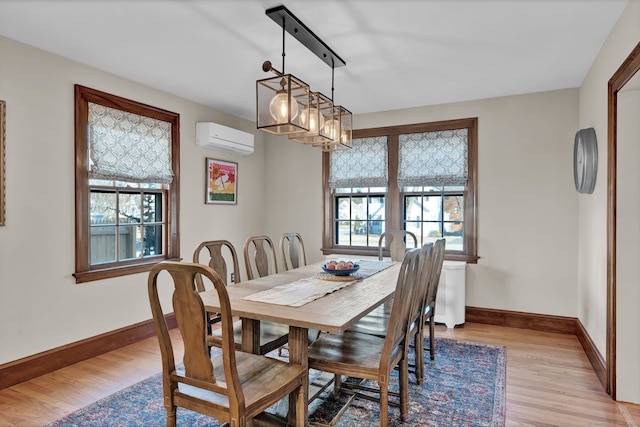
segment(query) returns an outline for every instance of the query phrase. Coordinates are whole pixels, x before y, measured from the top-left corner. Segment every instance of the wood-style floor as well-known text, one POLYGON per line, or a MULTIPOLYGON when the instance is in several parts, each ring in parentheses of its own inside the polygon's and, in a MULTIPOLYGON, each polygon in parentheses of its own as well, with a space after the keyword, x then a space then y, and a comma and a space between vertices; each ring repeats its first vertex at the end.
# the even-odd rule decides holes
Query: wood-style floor
MULTIPOLYGON (((611 400, 604 392, 577 339, 573 336, 478 324, 468 323, 464 327, 453 329, 437 327, 436 336, 496 345, 505 345, 507 350, 506 426, 640 426, 640 405, 623 404, 611 400)), ((157 339, 150 338, 142 341, 0 391, 0 426, 41 426, 156 373, 161 369, 157 339)))

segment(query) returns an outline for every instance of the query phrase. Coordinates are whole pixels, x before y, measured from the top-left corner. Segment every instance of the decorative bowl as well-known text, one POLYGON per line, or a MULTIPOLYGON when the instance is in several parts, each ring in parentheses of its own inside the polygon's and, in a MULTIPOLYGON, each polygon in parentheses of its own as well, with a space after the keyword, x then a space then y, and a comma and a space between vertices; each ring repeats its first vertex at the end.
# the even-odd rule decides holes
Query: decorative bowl
POLYGON ((334 275, 339 276, 346 276, 356 272, 359 270, 360 266, 359 264, 354 264, 354 268, 350 269, 343 269, 339 270, 335 269, 329 269, 324 266, 326 265, 322 265, 322 268, 324 272, 334 275))

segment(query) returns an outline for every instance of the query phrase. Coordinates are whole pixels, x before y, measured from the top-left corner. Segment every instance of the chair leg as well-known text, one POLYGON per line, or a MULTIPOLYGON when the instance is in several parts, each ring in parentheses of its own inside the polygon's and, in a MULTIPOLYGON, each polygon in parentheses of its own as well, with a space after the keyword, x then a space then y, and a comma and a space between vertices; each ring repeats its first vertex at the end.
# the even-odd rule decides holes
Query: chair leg
MULTIPOLYGON (((399 385, 400 391, 399 395, 400 399, 400 415, 403 422, 407 420, 409 395, 408 390, 408 360, 404 357, 400 362, 400 366, 399 385)), ((420 345, 415 348, 421 347, 420 345)), ((416 364, 416 369, 418 366, 416 364)))
POLYGON ((380 427, 387 427, 389 414, 388 403, 388 384, 379 384, 380 390, 380 427))
POLYGON ((429 336, 430 344, 430 359, 433 361, 435 358, 435 322, 433 312, 432 315, 429 320, 429 324, 430 338, 429 336))
POLYGON ((305 411, 307 410, 306 406, 308 405, 307 401, 304 398, 304 385, 301 385, 299 388, 298 398, 296 404, 296 426, 305 426, 306 419, 305 418, 305 411))
POLYGON ((419 329, 414 338, 415 360, 415 369, 416 381, 418 385, 421 385, 424 375, 424 342, 423 333, 424 329, 420 325, 419 329))
POLYGON ((176 407, 171 408, 173 409, 166 408, 166 413, 167 411, 166 418, 166 426, 169 427, 176 427, 176 407))

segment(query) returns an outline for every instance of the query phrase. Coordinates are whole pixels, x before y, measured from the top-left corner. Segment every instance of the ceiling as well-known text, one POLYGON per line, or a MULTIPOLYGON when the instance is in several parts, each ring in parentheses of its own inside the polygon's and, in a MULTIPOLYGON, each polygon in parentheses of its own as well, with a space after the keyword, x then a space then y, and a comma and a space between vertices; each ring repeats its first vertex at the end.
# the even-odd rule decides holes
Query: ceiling
MULTIPOLYGON (((317 0, 0 0, 0 35, 249 120, 255 121, 255 80, 274 76, 261 70, 262 61, 269 60, 282 72, 282 28, 264 14, 266 9, 283 4, 348 64, 335 69, 335 101, 357 114, 575 87, 580 86, 600 48, 629 0, 317 0)), ((312 90, 331 96, 331 68, 287 33, 285 72, 293 74, 310 85, 312 90)))

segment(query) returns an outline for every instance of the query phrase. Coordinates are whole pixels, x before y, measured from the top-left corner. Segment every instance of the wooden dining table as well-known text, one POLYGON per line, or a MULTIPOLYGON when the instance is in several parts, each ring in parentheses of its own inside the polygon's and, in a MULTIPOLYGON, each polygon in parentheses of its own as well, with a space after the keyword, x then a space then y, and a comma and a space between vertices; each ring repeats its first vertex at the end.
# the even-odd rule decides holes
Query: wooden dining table
MULTIPOLYGON (((321 266, 326 261, 322 261, 299 268, 227 286, 232 314, 242 319, 242 351, 259 353, 260 343, 260 321, 269 321, 289 325, 289 363, 301 364, 308 370, 308 333, 309 329, 337 333, 344 332, 362 317, 393 296, 401 263, 395 263, 379 272, 363 278, 354 277, 357 281, 343 288, 300 306, 294 306, 275 304, 249 300, 245 298, 261 292, 316 276, 322 272, 321 266)), ((217 291, 211 290, 200 293, 205 309, 210 312, 220 311, 217 291)), ((290 425, 294 425, 297 394, 293 392, 289 397, 289 409, 288 416, 290 425)), ((308 402, 308 375, 306 382, 304 399, 308 402)), ((308 420, 308 408, 305 404, 305 420, 308 420)))

